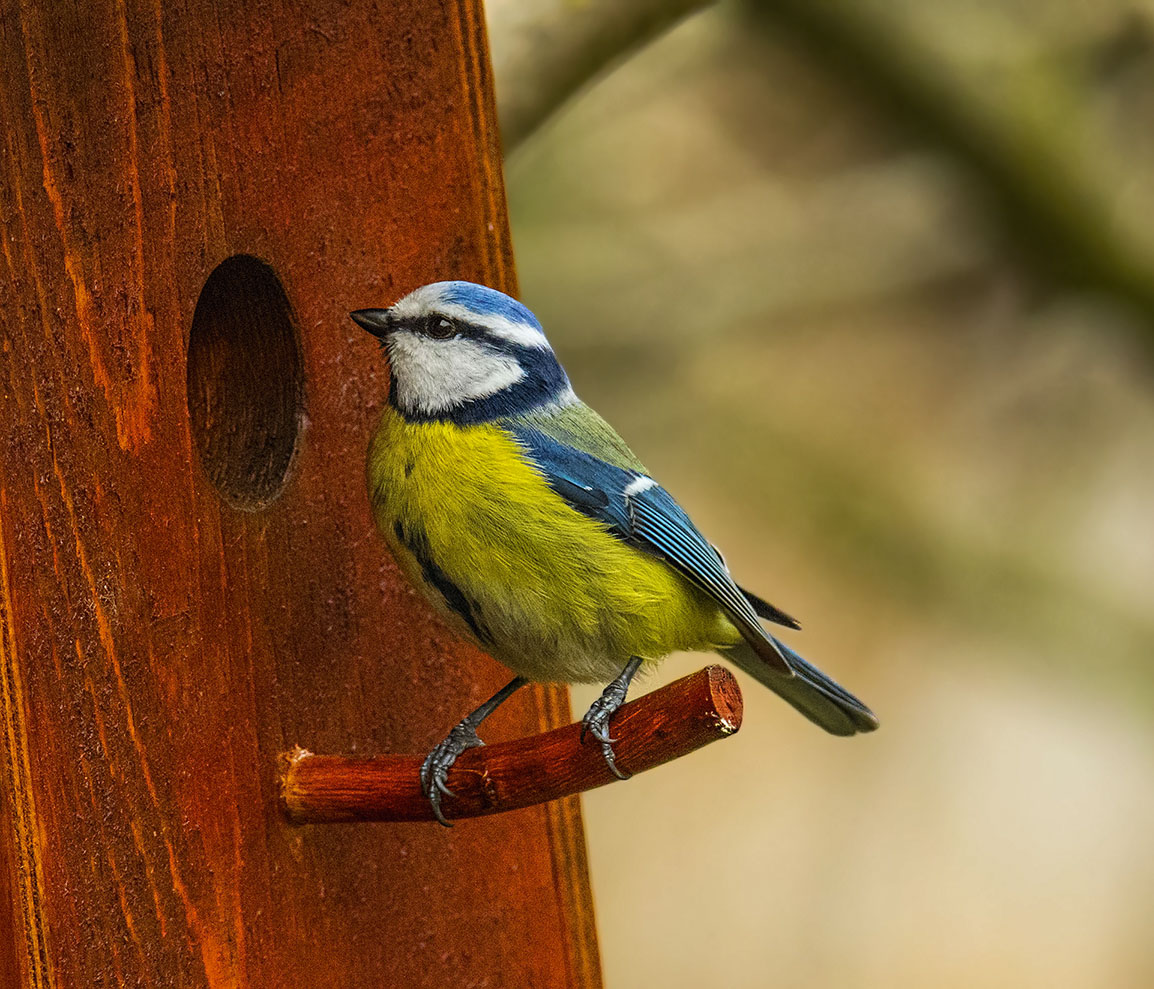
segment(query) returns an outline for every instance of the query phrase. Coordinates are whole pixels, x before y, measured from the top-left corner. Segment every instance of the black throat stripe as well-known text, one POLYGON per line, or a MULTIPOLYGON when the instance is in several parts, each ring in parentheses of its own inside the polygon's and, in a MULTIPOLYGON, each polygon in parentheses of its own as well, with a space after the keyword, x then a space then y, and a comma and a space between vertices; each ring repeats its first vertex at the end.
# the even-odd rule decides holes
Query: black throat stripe
POLYGON ((439 592, 450 609, 465 621, 479 641, 487 645, 492 645, 491 634, 480 616, 480 609, 476 602, 470 600, 433 560, 425 533, 419 528, 408 532, 399 520, 394 523, 394 531, 398 539, 413 555, 420 567, 425 581, 439 592))

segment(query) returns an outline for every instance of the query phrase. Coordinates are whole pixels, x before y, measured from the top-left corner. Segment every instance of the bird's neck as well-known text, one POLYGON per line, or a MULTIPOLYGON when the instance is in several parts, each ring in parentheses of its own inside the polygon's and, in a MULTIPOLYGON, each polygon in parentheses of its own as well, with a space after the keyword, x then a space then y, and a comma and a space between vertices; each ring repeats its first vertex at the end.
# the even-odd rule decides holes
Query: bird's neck
POLYGON ((576 401, 569 379, 551 351, 547 350, 528 350, 517 356, 524 372, 522 379, 489 396, 471 399, 434 411, 408 407, 401 401, 394 377, 389 394, 390 405, 409 422, 449 422, 464 426, 523 416, 529 413, 551 407, 562 407, 576 401))

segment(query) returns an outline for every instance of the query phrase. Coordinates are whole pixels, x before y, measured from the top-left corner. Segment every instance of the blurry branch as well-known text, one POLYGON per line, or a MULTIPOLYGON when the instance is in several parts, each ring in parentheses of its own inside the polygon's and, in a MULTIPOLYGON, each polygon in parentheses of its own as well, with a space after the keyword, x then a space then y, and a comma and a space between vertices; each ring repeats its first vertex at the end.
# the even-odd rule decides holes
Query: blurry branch
MULTIPOLYGON (((978 85, 965 86, 950 68, 902 33, 891 17, 843 0, 744 0, 758 27, 801 44, 815 61, 849 81, 855 93, 877 105, 890 118, 968 167, 989 201, 1008 239, 1017 244, 1035 269, 1057 284, 1103 293, 1135 309, 1147 344, 1154 347, 1154 269, 1141 247, 1123 234, 1110 215, 1107 190, 1079 170, 1077 163, 1084 150, 1059 107, 1040 117, 1036 103, 1002 91, 984 100, 978 85)), ((706 0, 489 0, 487 10, 505 151, 511 152, 574 93, 614 62, 648 43, 689 13, 710 5, 706 0)))
POLYGON ((511 152, 571 96, 620 57, 648 43, 690 13, 709 5, 710 0, 488 0, 485 6, 496 85, 501 132, 506 154, 511 152))
POLYGON ((1140 248, 1127 242, 1110 215, 1106 192, 1078 172, 1073 160, 1086 149, 1071 144, 1069 120, 1060 118, 1056 109, 1044 119, 1038 119, 1037 106, 1017 106, 1005 91, 982 103, 951 76, 949 69, 907 40, 887 18, 869 14, 856 4, 826 0, 745 0, 756 24, 801 44, 814 59, 852 84, 852 91, 874 102, 892 119, 933 143, 969 168, 1000 217, 1005 233, 1016 239, 1043 273, 1057 282, 1107 294, 1137 309, 1148 345, 1154 345, 1154 270, 1140 248))

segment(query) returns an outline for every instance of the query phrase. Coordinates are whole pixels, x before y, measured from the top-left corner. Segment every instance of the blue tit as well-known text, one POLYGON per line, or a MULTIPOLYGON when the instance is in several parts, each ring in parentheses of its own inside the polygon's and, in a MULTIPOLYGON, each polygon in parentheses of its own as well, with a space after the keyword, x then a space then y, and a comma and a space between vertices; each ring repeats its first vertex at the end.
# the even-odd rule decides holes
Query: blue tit
POLYGON ((392 371, 388 400, 367 451, 367 481, 375 521, 404 572, 456 633, 485 650, 516 674, 507 686, 459 723, 424 761, 421 783, 439 821, 447 771, 461 751, 482 744, 476 728, 500 703, 528 681, 610 682, 582 721, 616 775, 626 778, 615 763, 609 724, 637 671, 678 650, 716 651, 831 734, 848 736, 878 727, 869 708, 763 628, 762 620, 799 629, 787 614, 735 583, 723 558, 605 421, 577 398, 539 323, 528 309, 503 293, 461 280, 421 286, 387 309, 358 309, 350 317, 382 342, 392 371))

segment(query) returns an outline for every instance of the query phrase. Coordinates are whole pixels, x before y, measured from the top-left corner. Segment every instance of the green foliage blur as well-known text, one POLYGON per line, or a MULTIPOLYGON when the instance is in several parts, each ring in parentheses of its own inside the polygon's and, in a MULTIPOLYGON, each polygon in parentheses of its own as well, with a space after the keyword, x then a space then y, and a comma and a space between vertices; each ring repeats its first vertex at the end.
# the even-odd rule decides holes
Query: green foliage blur
MULTIPOLYGON (((649 775, 587 796, 585 804, 607 986, 1125 987, 1154 985, 1154 665, 1154 314, 1145 301, 1154 260, 1154 8, 1131 1, 865 0, 845 7, 872 57, 854 62, 820 32, 729 5, 707 9, 600 79, 509 157, 506 175, 523 298, 542 319, 580 395, 610 420, 723 551, 739 579, 803 621, 789 642, 860 695, 883 720, 874 737, 831 740, 746 679, 746 724, 737 737, 649 775), (924 95, 906 103, 871 72, 891 63, 924 95), (1051 230, 1036 217, 1066 214, 1075 197, 1077 223, 1051 230), (1012 162, 1009 172, 982 170, 983 157, 1012 162), (938 105, 953 115, 944 131, 931 117, 938 105)), ((673 680, 706 660, 674 656, 660 676, 673 680)), ((596 691, 579 689, 573 707, 583 710, 596 691)))

